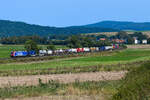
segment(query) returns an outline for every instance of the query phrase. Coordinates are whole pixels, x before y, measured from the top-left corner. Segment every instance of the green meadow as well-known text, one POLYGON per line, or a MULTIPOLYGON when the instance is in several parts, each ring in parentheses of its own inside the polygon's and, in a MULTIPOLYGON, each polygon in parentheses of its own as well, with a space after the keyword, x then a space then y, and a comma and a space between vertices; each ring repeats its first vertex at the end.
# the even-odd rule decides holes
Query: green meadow
POLYGON ((24 63, 16 64, 18 63, 12 64, 2 64, 1 63, 0 68, 1 72, 3 70, 34 70, 47 69, 51 68, 72 67, 84 67, 89 66, 106 65, 123 64, 130 63, 134 62, 141 61, 149 60, 150 58, 150 50, 144 50, 132 49, 128 49, 126 50, 120 51, 116 51, 107 55, 101 55, 101 52, 96 54, 97 55, 92 55, 77 57, 75 58, 54 60, 42 62, 32 63, 24 63))

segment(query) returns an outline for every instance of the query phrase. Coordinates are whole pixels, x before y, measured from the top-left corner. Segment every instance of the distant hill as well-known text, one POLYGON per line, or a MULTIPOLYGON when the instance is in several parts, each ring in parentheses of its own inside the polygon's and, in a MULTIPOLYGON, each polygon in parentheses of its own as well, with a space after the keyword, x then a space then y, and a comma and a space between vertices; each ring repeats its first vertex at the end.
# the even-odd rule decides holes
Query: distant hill
POLYGON ((83 33, 87 33, 104 32, 113 32, 118 31, 118 30, 110 28, 93 27, 78 26, 74 27, 65 27, 61 28, 55 27, 44 26, 36 25, 29 24, 22 22, 17 22, 4 20, 0 20, 0 37, 7 36, 17 36, 32 35, 47 36, 53 34, 58 35, 62 34, 63 35, 76 34, 83 33))
POLYGON ((150 30, 150 22, 139 23, 133 22, 128 22, 114 21, 101 21, 103 22, 93 23, 95 24, 83 25, 86 27, 99 27, 103 28, 101 27, 106 28, 111 28, 119 30, 128 30, 141 31, 145 31, 150 30))

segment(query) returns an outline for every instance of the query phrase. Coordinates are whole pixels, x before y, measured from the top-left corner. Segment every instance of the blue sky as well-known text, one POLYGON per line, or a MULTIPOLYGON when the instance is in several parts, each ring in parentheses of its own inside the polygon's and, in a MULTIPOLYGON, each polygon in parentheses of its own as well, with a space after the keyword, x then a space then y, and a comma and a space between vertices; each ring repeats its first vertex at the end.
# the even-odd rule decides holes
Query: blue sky
POLYGON ((48 26, 65 26, 80 25, 89 24, 105 20, 127 21, 144 22, 150 21, 150 10, 149 12, 150 6, 150 0, 1 0, 0 3, 0 19, 18 21, 22 21, 33 24, 36 24, 48 26))

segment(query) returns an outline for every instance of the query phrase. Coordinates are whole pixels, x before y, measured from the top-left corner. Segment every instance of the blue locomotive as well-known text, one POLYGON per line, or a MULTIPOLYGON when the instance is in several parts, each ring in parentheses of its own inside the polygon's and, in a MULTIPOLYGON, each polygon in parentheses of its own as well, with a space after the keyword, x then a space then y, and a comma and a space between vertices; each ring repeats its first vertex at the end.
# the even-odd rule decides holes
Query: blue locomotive
POLYGON ((11 57, 23 57, 32 56, 36 56, 36 52, 34 51, 28 51, 30 52, 26 51, 12 51, 11 53, 11 57))

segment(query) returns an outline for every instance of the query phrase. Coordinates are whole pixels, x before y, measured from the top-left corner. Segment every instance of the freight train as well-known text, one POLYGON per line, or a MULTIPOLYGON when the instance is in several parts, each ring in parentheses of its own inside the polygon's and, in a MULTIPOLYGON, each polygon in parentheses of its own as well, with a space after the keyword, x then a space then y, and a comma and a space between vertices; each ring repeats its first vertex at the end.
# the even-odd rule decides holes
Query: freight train
POLYGON ((81 53, 94 52, 106 51, 110 50, 119 49, 119 45, 117 44, 113 44, 115 45, 109 46, 94 47, 87 48, 89 47, 81 48, 64 49, 54 50, 55 51, 51 50, 39 50, 38 52, 34 51, 12 51, 11 53, 11 57, 25 57, 40 56, 49 56, 64 55, 77 53, 81 53))

